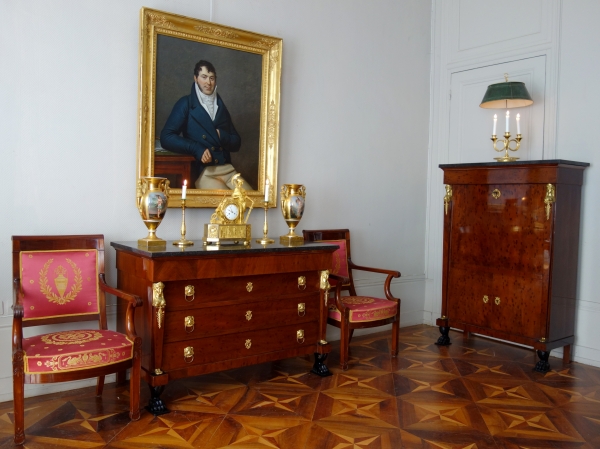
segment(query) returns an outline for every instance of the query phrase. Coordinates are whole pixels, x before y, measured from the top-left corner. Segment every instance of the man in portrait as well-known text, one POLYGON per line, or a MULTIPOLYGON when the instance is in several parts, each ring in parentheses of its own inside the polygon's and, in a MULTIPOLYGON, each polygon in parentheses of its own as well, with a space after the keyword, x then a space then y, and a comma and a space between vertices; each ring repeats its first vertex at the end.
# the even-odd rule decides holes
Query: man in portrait
MULTIPOLYGON (((228 110, 217 91, 217 77, 216 70, 210 62, 201 59, 194 67, 194 81, 192 85, 190 94, 179 99, 175 104, 160 134, 160 143, 163 148, 172 152, 193 155, 200 167, 200 175, 195 182, 195 187, 199 189, 235 189, 233 178, 238 173, 231 163, 231 157, 230 153, 239 151, 241 144, 241 139, 233 124, 228 110)), ((243 187, 249 191, 253 188, 240 177, 243 187)))

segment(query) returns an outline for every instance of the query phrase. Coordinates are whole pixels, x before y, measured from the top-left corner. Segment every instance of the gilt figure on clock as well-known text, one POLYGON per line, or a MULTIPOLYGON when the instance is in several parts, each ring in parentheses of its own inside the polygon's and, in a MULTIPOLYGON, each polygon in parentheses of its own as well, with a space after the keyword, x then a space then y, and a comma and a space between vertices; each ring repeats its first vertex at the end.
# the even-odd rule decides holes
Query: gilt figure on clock
POLYGON ((244 180, 238 174, 233 177, 233 181, 235 188, 230 196, 224 197, 215 210, 211 217, 209 224, 205 224, 203 242, 205 246, 211 244, 218 245, 223 242, 230 242, 237 243, 242 242, 245 246, 249 245, 251 238, 251 224, 246 224, 253 207, 253 202, 251 198, 247 196, 245 189, 243 187, 244 180))

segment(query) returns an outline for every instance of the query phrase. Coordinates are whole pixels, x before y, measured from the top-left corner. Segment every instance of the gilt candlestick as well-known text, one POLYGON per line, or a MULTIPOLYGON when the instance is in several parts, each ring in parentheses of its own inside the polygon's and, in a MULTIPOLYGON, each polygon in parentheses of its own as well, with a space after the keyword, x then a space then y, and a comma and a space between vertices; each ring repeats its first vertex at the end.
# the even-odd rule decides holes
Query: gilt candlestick
POLYGON ((181 239, 173 242, 173 245, 181 247, 193 246, 194 242, 185 238, 186 233, 185 216, 185 207, 186 199, 181 199, 182 216, 181 235, 181 239))
POLYGON ((269 202, 268 200, 265 200, 261 203, 263 203, 262 207, 263 207, 265 211, 265 215, 263 229, 263 238, 261 239, 257 239, 256 242, 265 245, 269 244, 274 243, 274 240, 267 237, 268 233, 268 227, 267 214, 269 202))

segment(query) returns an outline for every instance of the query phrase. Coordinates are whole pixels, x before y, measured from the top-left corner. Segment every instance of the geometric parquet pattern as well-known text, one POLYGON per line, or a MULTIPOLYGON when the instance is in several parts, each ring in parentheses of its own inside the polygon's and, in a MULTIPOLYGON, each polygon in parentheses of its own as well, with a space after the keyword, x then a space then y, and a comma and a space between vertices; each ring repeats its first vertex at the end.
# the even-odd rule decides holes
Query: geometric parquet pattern
MULTIPOLYGON (((336 344, 326 363, 334 376, 322 378, 309 373, 313 357, 300 357, 171 382, 162 396, 171 413, 156 417, 144 410, 139 422, 128 421, 128 386, 107 385, 102 398, 96 398, 92 388, 26 399, 26 448, 104 448, 359 449, 507 449, 600 448, 600 369, 576 363, 564 366, 559 358, 550 358, 551 371, 544 374, 532 371, 536 360, 533 351, 476 336, 464 340, 460 332, 451 331, 452 346, 439 348, 434 343, 439 336, 437 327, 423 326, 401 328, 399 357, 392 359, 389 354, 389 333, 378 333, 354 338, 350 346, 349 370, 342 372, 339 368, 336 344)), ((0 403, 0 448, 12 448, 13 428, 12 402, 0 403)), ((147 404, 149 393, 142 381, 142 404, 147 404)))

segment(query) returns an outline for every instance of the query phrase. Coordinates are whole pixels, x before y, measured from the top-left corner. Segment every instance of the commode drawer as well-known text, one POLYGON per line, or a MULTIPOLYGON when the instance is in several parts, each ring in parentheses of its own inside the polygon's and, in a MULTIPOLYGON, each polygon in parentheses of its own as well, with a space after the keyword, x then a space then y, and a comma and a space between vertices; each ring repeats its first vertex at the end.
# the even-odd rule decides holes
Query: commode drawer
POLYGON ((319 288, 319 273, 315 271, 301 272, 270 275, 246 276, 210 279, 198 279, 186 281, 164 281, 165 286, 163 291, 166 302, 166 310, 177 309, 188 309, 201 303, 240 299, 258 300, 263 298, 302 293, 317 292, 319 288))
POLYGON ((266 329, 262 329, 246 332, 240 331, 230 334, 178 342, 168 343, 163 346, 163 363, 162 370, 166 371, 185 368, 191 366, 241 358, 266 353, 314 345, 318 340, 318 322, 314 321, 266 329))
POLYGON ((318 321, 320 311, 318 294, 314 293, 290 298, 278 299, 250 302, 240 304, 195 308, 184 310, 167 311, 165 315, 165 325, 164 342, 170 342, 194 339, 209 336, 243 331, 310 321, 318 321))

